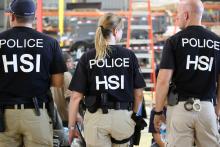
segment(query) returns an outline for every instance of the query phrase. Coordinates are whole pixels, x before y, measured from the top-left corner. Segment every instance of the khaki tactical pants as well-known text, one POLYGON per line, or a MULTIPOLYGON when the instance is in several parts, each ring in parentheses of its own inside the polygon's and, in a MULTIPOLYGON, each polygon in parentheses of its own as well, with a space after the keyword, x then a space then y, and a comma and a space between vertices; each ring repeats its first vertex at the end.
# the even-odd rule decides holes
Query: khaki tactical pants
POLYGON ((128 147, 129 143, 121 144, 113 144, 111 141, 111 137, 112 137, 118 140, 122 140, 131 137, 134 132, 135 123, 131 118, 131 114, 133 113, 126 110, 111 110, 113 109, 108 110, 108 114, 103 114, 100 108, 96 113, 91 113, 87 111, 86 111, 84 119, 84 130, 87 147, 128 147))
POLYGON ((201 111, 199 112, 193 111, 195 110, 189 111, 185 110, 184 105, 185 102, 179 102, 179 104, 175 106, 169 106, 167 110, 167 122, 168 142, 167 147, 192 147, 196 142, 196 147, 220 147, 219 140, 219 135, 217 127, 217 120, 214 109, 213 104, 210 102, 201 101, 201 111))
POLYGON ((53 134, 52 125, 46 109, 40 109, 41 113, 40 117, 35 115, 34 109, 6 109, 5 111, 5 115, 6 131, 2 133, 0 133, 0 147, 19 147, 23 144, 24 147, 53 147, 53 134))

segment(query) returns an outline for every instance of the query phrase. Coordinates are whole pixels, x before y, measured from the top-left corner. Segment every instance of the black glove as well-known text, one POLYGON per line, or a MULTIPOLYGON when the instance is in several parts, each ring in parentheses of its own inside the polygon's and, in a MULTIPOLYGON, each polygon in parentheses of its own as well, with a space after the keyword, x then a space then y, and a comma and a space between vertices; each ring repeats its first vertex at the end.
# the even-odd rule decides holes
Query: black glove
POLYGON ((141 116, 137 116, 136 113, 133 112, 132 116, 131 117, 136 123, 134 134, 132 140, 133 145, 139 145, 140 140, 141 136, 141 130, 143 130, 146 126, 147 128, 147 124, 141 116))

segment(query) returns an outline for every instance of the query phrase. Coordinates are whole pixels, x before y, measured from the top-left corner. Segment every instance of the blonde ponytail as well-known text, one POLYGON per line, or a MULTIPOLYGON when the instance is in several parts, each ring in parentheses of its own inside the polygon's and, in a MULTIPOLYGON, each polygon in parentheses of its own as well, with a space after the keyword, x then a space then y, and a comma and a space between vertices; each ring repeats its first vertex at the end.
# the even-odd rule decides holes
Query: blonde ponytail
POLYGON ((95 44, 96 52, 96 56, 95 58, 96 60, 103 59, 107 54, 109 46, 108 45, 107 41, 104 36, 102 31, 102 27, 100 26, 96 29, 95 44))
POLYGON ((122 18, 112 13, 106 13, 105 15, 100 18, 98 25, 99 25, 97 29, 96 30, 95 41, 96 55, 95 59, 98 60, 105 58, 111 50, 111 48, 110 48, 107 40, 110 36, 112 32, 113 29, 122 29, 124 28, 124 24, 123 23, 122 18))

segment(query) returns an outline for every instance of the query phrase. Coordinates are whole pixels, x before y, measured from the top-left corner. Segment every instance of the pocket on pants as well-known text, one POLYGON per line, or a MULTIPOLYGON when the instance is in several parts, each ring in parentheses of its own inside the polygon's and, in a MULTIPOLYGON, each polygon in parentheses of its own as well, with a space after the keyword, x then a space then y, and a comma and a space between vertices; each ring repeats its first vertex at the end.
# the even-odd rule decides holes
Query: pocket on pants
POLYGON ((126 139, 132 136, 134 132, 134 129, 136 124, 131 118, 131 116, 132 112, 124 111, 119 111, 116 113, 114 114, 118 114, 112 119, 114 119, 113 121, 111 134, 113 138, 115 138, 117 140, 121 140, 126 139))
POLYGON ((87 124, 91 115, 91 114, 87 109, 84 115, 83 125, 84 123, 84 125, 87 124))
POLYGON ((94 126, 88 125, 88 124, 84 126, 84 130, 85 138, 86 142, 90 144, 88 145, 93 145, 94 147, 97 143, 98 139, 97 135, 98 131, 97 133, 97 128, 94 126))
POLYGON ((26 119, 25 117, 23 126, 27 128, 25 132, 27 139, 27 144, 38 144, 44 146, 42 145, 49 146, 53 146, 53 133, 52 124, 50 119, 46 111, 47 110, 41 110, 41 114, 40 116, 36 116, 34 112, 31 110, 25 110, 26 112, 26 119))

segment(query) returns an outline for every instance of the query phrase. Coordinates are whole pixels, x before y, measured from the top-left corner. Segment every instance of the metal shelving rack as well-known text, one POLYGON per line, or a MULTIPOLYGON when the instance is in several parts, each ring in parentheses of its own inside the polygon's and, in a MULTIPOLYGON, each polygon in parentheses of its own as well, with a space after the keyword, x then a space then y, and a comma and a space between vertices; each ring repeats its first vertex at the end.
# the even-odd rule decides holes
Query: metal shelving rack
POLYGON ((126 47, 129 48, 131 44, 144 44, 149 47, 149 48, 148 52, 135 52, 137 58, 141 59, 145 59, 149 61, 150 61, 151 65, 150 68, 145 66, 144 68, 141 68, 142 73, 146 74, 150 74, 150 79, 147 79, 147 77, 145 77, 147 90, 148 89, 151 89, 152 93, 153 91, 154 93, 156 84, 155 63, 154 50, 153 31, 152 19, 151 6, 151 1, 149 0, 129 0, 129 8, 128 21, 127 40, 126 47), (147 30, 148 32, 148 40, 131 40, 131 33, 132 29, 147 30), (143 16, 147 18, 146 21, 147 19, 146 25, 133 25, 131 21, 131 20, 133 16, 143 16), (146 9, 141 11, 142 10, 134 10, 132 7, 133 3, 135 3, 136 2, 142 2, 144 6, 145 5, 146 5, 146 9))

